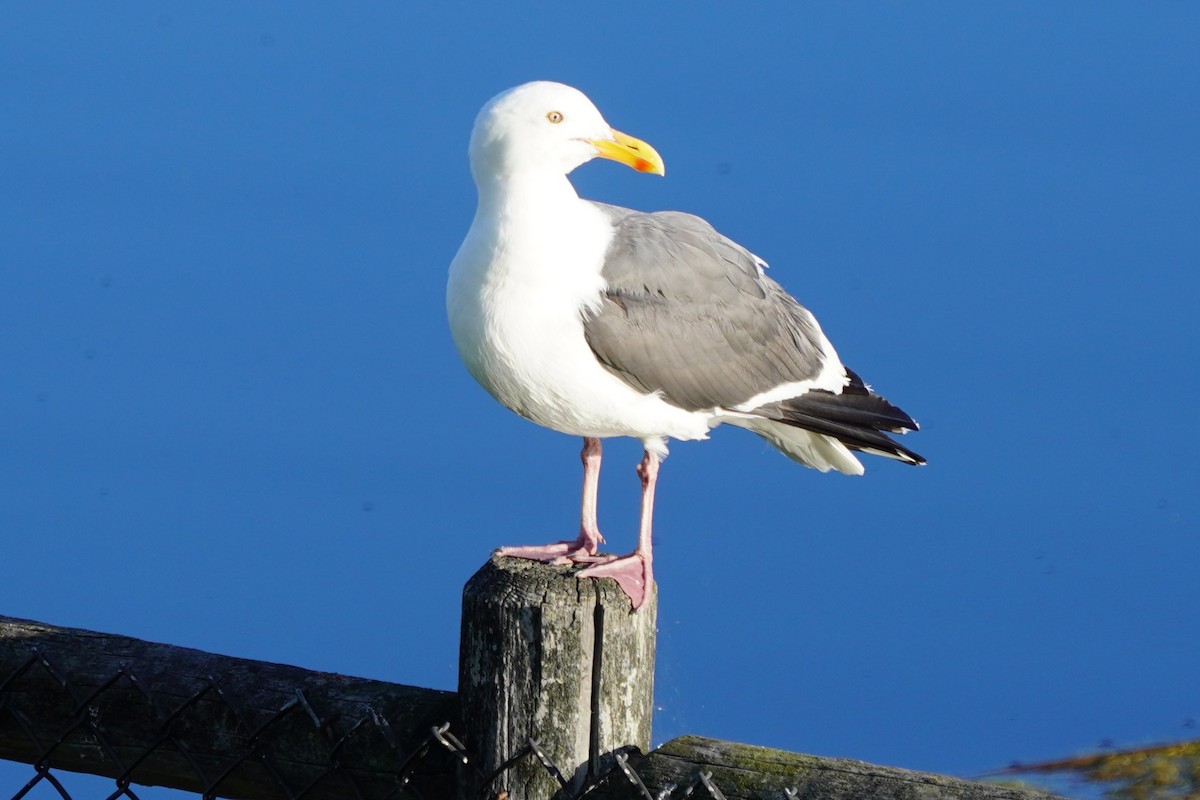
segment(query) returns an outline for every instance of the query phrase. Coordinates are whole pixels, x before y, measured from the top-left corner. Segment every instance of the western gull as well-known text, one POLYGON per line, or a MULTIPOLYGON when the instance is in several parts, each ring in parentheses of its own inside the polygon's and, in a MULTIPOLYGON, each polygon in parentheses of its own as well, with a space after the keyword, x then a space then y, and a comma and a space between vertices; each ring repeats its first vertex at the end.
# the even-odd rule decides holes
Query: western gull
POLYGON ((918 429, 911 417, 876 394, 841 361, 812 314, 765 274, 766 263, 695 216, 679 212, 646 213, 580 199, 566 175, 595 156, 614 160, 642 172, 664 175, 662 158, 649 144, 612 129, 592 102, 578 89, 540 80, 507 90, 487 102, 475 121, 468 150, 479 206, 448 273, 447 310, 454 343, 470 374, 497 400, 526 419, 557 431, 583 437, 582 519, 578 538, 546 545, 499 548, 499 554, 560 564, 586 563, 577 577, 613 577, 638 609, 652 581, 651 523, 656 479, 668 438, 700 441, 723 422, 753 431, 798 463, 820 470, 862 475, 864 469, 852 451, 872 453, 919 466, 925 459, 885 435, 918 429), (645 452, 637 470, 643 487, 637 549, 623 557, 601 555, 596 503, 603 437, 640 438, 645 452))

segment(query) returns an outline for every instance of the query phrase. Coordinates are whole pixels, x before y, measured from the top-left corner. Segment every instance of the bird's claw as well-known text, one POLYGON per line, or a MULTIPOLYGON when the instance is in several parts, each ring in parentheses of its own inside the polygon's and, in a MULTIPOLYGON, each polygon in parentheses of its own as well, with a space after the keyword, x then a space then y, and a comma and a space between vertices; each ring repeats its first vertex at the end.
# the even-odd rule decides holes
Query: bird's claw
POLYGON ((583 537, 572 541, 562 541, 545 545, 525 546, 510 546, 498 548, 495 553, 500 556, 521 558, 559 566, 566 566, 576 563, 593 563, 597 561, 612 558, 611 556, 599 556, 597 543, 583 537))

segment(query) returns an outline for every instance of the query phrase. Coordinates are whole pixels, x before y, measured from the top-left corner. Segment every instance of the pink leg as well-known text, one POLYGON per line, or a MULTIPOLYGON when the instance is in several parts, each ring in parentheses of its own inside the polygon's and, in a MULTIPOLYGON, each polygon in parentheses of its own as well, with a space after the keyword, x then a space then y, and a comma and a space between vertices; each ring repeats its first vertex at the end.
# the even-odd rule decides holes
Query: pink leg
POLYGON ((585 438, 580 457, 584 468, 584 476, 582 494, 581 525, 578 541, 586 544, 587 554, 594 556, 598 553, 599 545, 605 542, 599 530, 598 523, 598 489, 602 452, 601 440, 597 438, 585 438))
POLYGON ((597 438, 585 438, 581 455, 584 471, 580 533, 576 540, 537 546, 519 546, 501 547, 496 552, 503 556, 516 557, 562 565, 580 562, 592 562, 607 559, 598 555, 599 545, 605 541, 599 531, 597 519, 598 488, 602 451, 601 441, 597 438))
POLYGON ((630 599, 635 611, 644 603, 647 590, 653 584, 652 561, 652 519, 655 487, 660 460, 656 455, 647 450, 637 470, 642 484, 642 500, 638 542, 637 547, 633 553, 613 560, 591 566, 577 573, 575 577, 610 577, 615 579, 620 587, 630 599))

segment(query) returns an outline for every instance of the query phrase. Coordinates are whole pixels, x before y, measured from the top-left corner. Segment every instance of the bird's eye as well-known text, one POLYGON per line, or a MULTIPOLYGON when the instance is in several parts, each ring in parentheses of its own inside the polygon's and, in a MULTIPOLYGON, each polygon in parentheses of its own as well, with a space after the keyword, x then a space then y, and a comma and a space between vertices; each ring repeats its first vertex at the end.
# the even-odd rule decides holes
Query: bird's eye
POLYGON ((562 122, 564 118, 562 113, 558 111, 550 111, 546 116, 548 121, 553 124, 557 124, 562 122))

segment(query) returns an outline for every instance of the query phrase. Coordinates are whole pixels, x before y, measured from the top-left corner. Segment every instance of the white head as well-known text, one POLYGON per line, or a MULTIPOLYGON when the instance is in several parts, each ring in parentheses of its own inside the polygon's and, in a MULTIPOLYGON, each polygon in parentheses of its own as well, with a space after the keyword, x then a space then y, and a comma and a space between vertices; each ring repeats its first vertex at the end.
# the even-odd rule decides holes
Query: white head
POLYGON ((484 178, 531 172, 565 175, 580 165, 598 156, 616 160, 640 171, 663 175, 662 160, 654 149, 644 142, 616 131, 609 126, 593 103, 581 91, 560 83, 538 81, 521 85, 501 93, 489 101, 477 115, 468 151, 477 184, 484 178))

